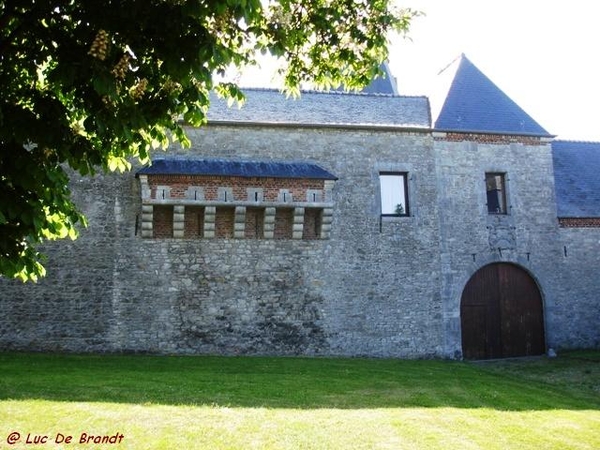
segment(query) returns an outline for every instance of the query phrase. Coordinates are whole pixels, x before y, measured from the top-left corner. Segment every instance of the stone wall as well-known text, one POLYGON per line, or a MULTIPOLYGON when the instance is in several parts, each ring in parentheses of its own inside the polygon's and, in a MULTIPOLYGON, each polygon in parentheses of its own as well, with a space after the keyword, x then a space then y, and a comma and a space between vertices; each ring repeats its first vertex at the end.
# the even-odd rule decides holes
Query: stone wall
POLYGON ((600 278, 597 274, 600 260, 600 228, 560 228, 556 245, 558 254, 552 265, 552 284, 555 295, 554 307, 555 339, 560 348, 600 348, 600 278))
MULTIPOLYGON (((139 183, 132 174, 99 176, 92 180, 73 178, 73 190, 91 225, 77 241, 49 244, 48 277, 34 286, 3 280, 0 307, 0 345, 5 348, 83 351, 133 351, 171 353, 354 355, 413 357, 444 356, 440 291, 439 230, 432 139, 428 133, 335 128, 237 127, 216 125, 190 131, 192 150, 171 149, 172 154, 257 159, 312 161, 339 177, 333 192, 333 215, 329 239, 294 240, 285 238, 268 240, 223 238, 203 239, 141 238, 139 226, 142 216, 139 183), (411 217, 380 217, 378 177, 379 171, 408 171, 411 217)), ((285 228, 290 219, 281 214, 274 229, 285 228)), ((183 229, 196 229, 200 225, 192 220, 183 229)))
POLYGON ((85 213, 89 222, 88 228, 81 230, 80 238, 74 241, 66 240, 49 243, 42 249, 49 257, 45 264, 49 275, 35 284, 25 284, 12 280, 0 280, 0 349, 15 349, 65 351, 107 351, 113 346, 109 341, 110 330, 116 329, 121 318, 116 314, 119 304, 118 275, 121 267, 128 264, 126 251, 121 248, 128 239, 135 238, 135 223, 136 211, 131 207, 137 204, 139 193, 136 180, 128 176, 112 175, 89 178, 73 177, 71 187, 75 201, 85 213))
MULTIPOLYGON (((500 261, 516 264, 528 271, 537 282, 543 297, 547 346, 555 349, 600 346, 600 280, 596 275, 600 235, 598 228, 559 228, 557 219, 550 145, 538 139, 474 139, 470 135, 433 138, 432 134, 389 129, 284 127, 213 125, 188 131, 194 147, 190 150, 170 149, 169 154, 181 156, 308 161, 316 163, 339 178, 333 186, 331 228, 328 239, 317 238, 318 212, 306 210, 302 232, 305 239, 293 239, 294 209, 278 208, 267 216, 262 207, 246 207, 244 234, 234 238, 228 231, 216 230, 209 240, 204 238, 205 220, 227 212, 216 210, 207 216, 205 206, 186 205, 181 237, 174 239, 172 227, 142 239, 142 191, 134 173, 101 175, 90 179, 72 175, 72 193, 90 222, 78 240, 48 243, 48 276, 35 285, 0 279, 0 349, 200 354, 357 355, 400 357, 461 357, 460 300, 464 286, 476 271, 487 264, 500 261), (379 176, 381 172, 407 173, 410 216, 380 216, 379 176), (508 215, 488 214, 485 172, 506 173, 508 215), (272 238, 264 240, 264 227, 272 226, 272 238)), ((168 219, 176 207, 171 205, 164 215, 168 219)), ((229 212, 234 222, 237 214, 234 206, 229 212)))

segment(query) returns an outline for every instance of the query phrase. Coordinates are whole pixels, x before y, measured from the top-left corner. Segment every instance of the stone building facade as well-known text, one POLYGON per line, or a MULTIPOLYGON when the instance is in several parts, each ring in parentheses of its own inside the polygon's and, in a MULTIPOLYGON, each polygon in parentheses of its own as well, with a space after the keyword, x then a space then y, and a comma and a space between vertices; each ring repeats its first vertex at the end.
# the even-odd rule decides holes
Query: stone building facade
MULTIPOLYGON (((600 279, 595 276, 600 239, 600 201, 583 212, 574 210, 570 187, 557 186, 569 177, 560 167, 570 167, 569 144, 555 151, 552 136, 509 102, 464 58, 439 119, 432 125, 427 98, 380 94, 304 93, 299 101, 287 101, 275 91, 249 89, 247 106, 232 111, 215 100, 206 127, 187 130, 193 145, 188 151, 175 147, 155 156, 154 165, 125 174, 99 175, 93 178, 72 177, 73 195, 90 222, 77 241, 47 244, 48 276, 35 285, 0 279, 0 348, 9 349, 93 352, 140 352, 190 354, 342 355, 346 356, 483 358, 540 354, 550 349, 600 347, 600 279), (452 105, 454 96, 478 97, 468 90, 474 86, 503 101, 491 110, 501 127, 484 124, 473 103, 466 110, 452 105)), ((600 166, 600 144, 592 153, 600 166)))

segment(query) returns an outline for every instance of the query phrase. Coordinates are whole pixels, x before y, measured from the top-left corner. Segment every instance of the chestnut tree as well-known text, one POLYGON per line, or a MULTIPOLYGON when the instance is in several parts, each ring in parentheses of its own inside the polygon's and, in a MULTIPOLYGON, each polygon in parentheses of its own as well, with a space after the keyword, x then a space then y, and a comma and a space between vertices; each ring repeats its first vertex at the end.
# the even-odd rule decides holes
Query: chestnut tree
POLYGON ((259 54, 269 54, 282 60, 281 73, 287 94, 297 95, 305 81, 324 88, 343 86, 359 90, 377 76, 381 62, 387 57, 390 32, 406 33, 416 13, 409 9, 394 9, 388 0, 0 0, 0 275, 33 281, 46 273, 38 247, 43 241, 77 236, 77 223, 85 225, 85 219, 70 197, 68 167, 82 174, 129 169, 132 158, 148 161, 150 151, 174 141, 190 146, 182 124, 199 126, 205 123, 211 89, 233 101, 243 102, 243 94, 235 83, 219 82, 226 70, 254 64, 259 54))

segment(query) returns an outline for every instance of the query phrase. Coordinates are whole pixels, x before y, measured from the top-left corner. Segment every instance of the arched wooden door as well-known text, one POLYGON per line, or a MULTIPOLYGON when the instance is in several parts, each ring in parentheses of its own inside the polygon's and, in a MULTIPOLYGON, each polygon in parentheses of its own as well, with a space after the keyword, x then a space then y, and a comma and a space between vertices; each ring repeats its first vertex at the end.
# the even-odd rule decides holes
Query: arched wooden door
POLYGON ((515 265, 504 263, 495 263, 483 267, 474 274, 464 288, 461 301, 462 350, 464 359, 486 359, 538 355, 545 353, 543 306, 540 292, 534 279, 523 269, 515 265))

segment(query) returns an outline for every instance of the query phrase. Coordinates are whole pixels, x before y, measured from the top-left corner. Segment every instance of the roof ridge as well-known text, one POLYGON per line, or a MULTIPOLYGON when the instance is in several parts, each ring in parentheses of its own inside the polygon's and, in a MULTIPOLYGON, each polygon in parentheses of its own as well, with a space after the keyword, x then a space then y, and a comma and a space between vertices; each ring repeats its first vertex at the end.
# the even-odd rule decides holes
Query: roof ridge
MULTIPOLYGON (((390 98, 428 98, 426 94, 420 95, 406 95, 396 94, 376 93, 360 92, 344 91, 309 89, 302 89, 299 94, 315 94, 320 95, 343 96, 371 97, 375 98, 379 97, 390 98)), ((281 89, 264 87, 240 87, 240 91, 259 92, 267 92, 285 94, 281 89)))
POLYGON ((285 164, 295 163, 312 164, 318 165, 319 164, 316 160, 306 159, 276 159, 265 157, 254 157, 250 158, 241 156, 229 157, 219 156, 209 157, 200 155, 184 154, 173 154, 175 155, 164 156, 160 155, 152 157, 151 162, 162 161, 183 161, 187 162, 192 161, 223 161, 230 162, 253 163, 262 163, 285 164))

